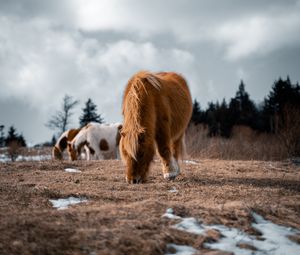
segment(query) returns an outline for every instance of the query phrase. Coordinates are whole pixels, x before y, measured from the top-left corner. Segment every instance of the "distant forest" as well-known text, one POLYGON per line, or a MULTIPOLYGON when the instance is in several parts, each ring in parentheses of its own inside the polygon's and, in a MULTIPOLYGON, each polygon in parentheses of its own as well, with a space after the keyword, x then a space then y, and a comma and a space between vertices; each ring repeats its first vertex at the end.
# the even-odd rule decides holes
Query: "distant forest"
POLYGON ((298 125, 298 140, 300 136, 300 128, 299 124, 300 120, 300 87, 298 81, 296 84, 292 84, 288 76, 285 80, 281 78, 275 81, 269 93, 259 105, 255 104, 246 91, 244 82, 241 81, 235 96, 227 102, 224 98, 222 102, 210 102, 205 110, 201 110, 199 102, 195 99, 193 105, 193 112, 191 122, 197 125, 202 124, 208 126, 208 137, 219 136, 230 138, 232 133, 233 126, 238 125, 248 126, 257 131, 277 134, 282 131, 286 131, 295 128, 295 125, 298 125))

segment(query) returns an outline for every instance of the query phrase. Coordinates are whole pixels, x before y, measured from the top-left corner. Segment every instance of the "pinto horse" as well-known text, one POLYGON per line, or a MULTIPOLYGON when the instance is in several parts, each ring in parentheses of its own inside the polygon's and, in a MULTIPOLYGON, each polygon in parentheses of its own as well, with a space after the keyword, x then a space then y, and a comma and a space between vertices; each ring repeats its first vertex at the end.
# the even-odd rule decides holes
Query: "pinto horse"
POLYGON ((75 136, 79 133, 80 129, 70 129, 62 133, 62 135, 60 136, 52 150, 52 155, 53 159, 62 160, 63 158, 63 152, 67 147, 68 141, 72 141, 75 136))
POLYGON ((163 175, 166 180, 174 179, 180 172, 178 161, 179 156, 182 156, 184 149, 184 136, 185 130, 190 120, 192 112, 192 100, 188 86, 184 78, 178 74, 173 72, 164 72, 155 74, 145 71, 141 71, 134 75, 129 81, 125 89, 122 108, 124 120, 121 132, 120 151, 123 162, 127 165, 126 174, 126 179, 128 183, 135 183, 144 182, 147 176, 150 164, 154 156, 156 147, 162 161, 163 167, 163 175))
POLYGON ((120 123, 110 124, 102 124, 91 122, 81 129, 81 130, 71 142, 68 142, 68 152, 71 160, 76 160, 81 151, 82 147, 89 148, 85 151, 87 151, 87 160, 96 159, 114 159, 119 157, 119 152, 120 130, 122 126, 120 123))

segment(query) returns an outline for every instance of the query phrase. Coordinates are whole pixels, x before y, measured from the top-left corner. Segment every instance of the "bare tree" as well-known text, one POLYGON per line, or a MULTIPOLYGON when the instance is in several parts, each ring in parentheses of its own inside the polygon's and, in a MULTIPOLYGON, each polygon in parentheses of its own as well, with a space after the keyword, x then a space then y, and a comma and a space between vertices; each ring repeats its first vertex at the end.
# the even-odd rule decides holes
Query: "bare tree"
POLYGON ((52 115, 52 116, 48 122, 46 124, 47 127, 51 129, 56 130, 56 129, 61 133, 62 133, 67 130, 67 127, 70 123, 70 118, 73 114, 72 110, 79 102, 78 100, 74 100, 71 96, 67 95, 65 95, 63 99, 62 108, 61 110, 57 111, 55 115, 52 115))

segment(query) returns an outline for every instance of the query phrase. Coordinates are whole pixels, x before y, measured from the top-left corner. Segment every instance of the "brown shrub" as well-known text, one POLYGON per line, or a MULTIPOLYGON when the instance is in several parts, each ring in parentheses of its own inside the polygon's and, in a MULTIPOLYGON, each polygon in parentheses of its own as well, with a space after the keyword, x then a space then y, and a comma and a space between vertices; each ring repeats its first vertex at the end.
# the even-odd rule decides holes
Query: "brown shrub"
POLYGON ((8 148, 7 153, 9 157, 12 160, 10 161, 15 161, 20 154, 21 150, 21 145, 17 140, 13 140, 8 144, 8 148))
POLYGON ((283 145, 286 149, 289 156, 292 157, 300 156, 300 108, 289 105, 288 105, 284 108, 283 115, 283 116, 279 130, 279 138, 282 142, 283 145))

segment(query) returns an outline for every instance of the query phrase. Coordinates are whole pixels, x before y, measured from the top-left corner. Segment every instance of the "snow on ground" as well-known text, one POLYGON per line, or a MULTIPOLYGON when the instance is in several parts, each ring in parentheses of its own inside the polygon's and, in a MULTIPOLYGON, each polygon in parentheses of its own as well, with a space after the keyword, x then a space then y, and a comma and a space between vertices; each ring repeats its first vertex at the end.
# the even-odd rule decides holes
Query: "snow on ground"
POLYGON ((177 193, 179 191, 175 188, 177 187, 173 187, 169 190, 168 191, 168 192, 173 193, 177 193))
POLYGON ((198 162, 191 160, 184 160, 183 162, 187 164, 194 164, 194 165, 198 164, 198 162))
POLYGON ((173 214, 173 211, 170 207, 163 216, 172 219, 181 219, 181 221, 173 226, 171 227, 184 231, 200 235, 205 235, 206 231, 211 230, 216 230, 221 233, 222 237, 218 242, 205 244, 205 248, 215 249, 230 252, 241 255, 270 255, 299 254, 300 249, 300 245, 292 241, 287 237, 300 233, 298 230, 275 224, 270 221, 266 220, 261 216, 253 212, 252 215, 255 221, 252 225, 257 230, 262 233, 262 235, 259 240, 255 237, 235 228, 229 228, 223 225, 206 225, 199 222, 194 218, 183 218, 173 214), (257 250, 255 251, 247 249, 242 249, 237 246, 241 244, 246 244, 256 248, 257 250))
POLYGON ((69 207, 67 206, 89 201, 85 198, 79 198, 71 196, 71 197, 66 198, 54 199, 52 199, 48 200, 52 203, 53 207, 58 209, 59 210, 67 209, 69 207))
POLYGON ((162 215, 162 217, 166 217, 172 219, 182 219, 181 217, 176 215, 173 213, 173 209, 172 208, 168 208, 166 211, 166 213, 162 215))
MULTIPOLYGON (((51 159, 51 155, 43 155, 27 156, 21 156, 19 155, 16 159, 16 161, 40 161, 49 160, 51 159)), ((4 163, 7 162, 11 162, 11 159, 4 154, 0 154, 0 162, 4 163)))
POLYGON ((70 168, 65 168, 65 170, 64 168, 65 172, 74 173, 82 172, 78 169, 70 168))
POLYGON ((197 250, 190 246, 183 245, 169 244, 167 245, 167 249, 174 249, 177 251, 174 253, 166 253, 166 255, 192 255, 196 253, 197 251, 197 250))

